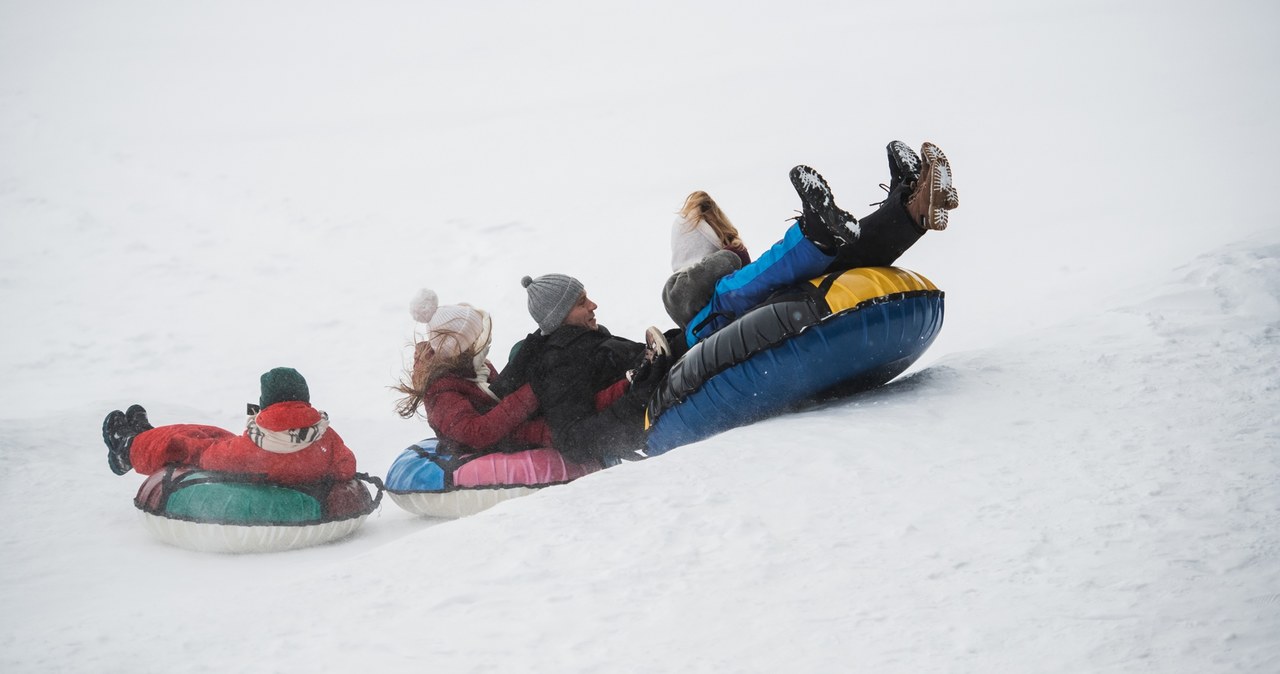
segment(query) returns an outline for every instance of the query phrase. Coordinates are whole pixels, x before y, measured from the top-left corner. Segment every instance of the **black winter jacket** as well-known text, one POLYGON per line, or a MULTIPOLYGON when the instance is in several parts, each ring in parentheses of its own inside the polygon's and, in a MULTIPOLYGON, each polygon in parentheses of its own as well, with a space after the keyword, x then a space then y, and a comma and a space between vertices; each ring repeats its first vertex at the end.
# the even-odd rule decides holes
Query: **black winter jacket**
POLYGON ((598 412, 595 408, 595 394, 615 383, 641 362, 644 344, 613 336, 602 326, 595 330, 565 324, 547 336, 537 332, 526 337, 499 379, 501 387, 494 387, 501 397, 528 381, 538 398, 542 415, 551 429, 553 446, 571 460, 581 461, 587 458, 603 460, 617 458, 643 448, 645 444, 644 415, 649 389, 630 391, 609 407, 598 412))

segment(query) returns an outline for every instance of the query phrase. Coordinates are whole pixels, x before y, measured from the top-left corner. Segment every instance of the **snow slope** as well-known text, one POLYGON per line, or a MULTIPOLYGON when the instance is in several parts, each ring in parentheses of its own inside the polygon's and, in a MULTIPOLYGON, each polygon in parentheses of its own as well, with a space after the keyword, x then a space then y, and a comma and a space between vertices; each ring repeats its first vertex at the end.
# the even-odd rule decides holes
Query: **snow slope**
POLYGON ((115 671, 138 664, 150 671, 341 669, 371 665, 408 672, 427 663, 443 671, 833 671, 1270 671, 1280 664, 1280 534, 1276 410, 1280 399, 1280 236, 1229 246, 1179 269, 1173 279, 1134 293, 1131 302, 990 348, 949 355, 919 374, 881 389, 731 432, 644 463, 630 464, 454 522, 415 521, 388 503, 353 540, 316 549, 266 556, 212 556, 172 549, 147 539, 128 502, 137 481, 102 474, 100 451, 58 452, 80 446, 93 412, 4 423, 4 510, 15 515, 4 528, 5 669, 115 671))
POLYGON ((0 671, 333 671, 354 666, 392 671, 479 671, 1270 672, 1280 670, 1280 423, 1280 226, 1260 203, 1278 176, 1276 8, 1264 3, 939 3, 656 3, 608 8, 565 0, 445 8, 407 3, 67 2, 0 2, 0 466, 0 671), (98 428, 106 411, 140 401, 157 421, 238 425, 265 369, 296 366, 368 471, 379 475, 426 424, 393 416, 391 391, 412 334, 405 304, 420 285, 493 311, 497 344, 508 345, 529 329, 518 278, 558 270, 583 278, 609 328, 628 335, 665 320, 659 300, 671 214, 692 188, 715 194, 757 252, 779 235, 795 204, 785 171, 802 161, 820 169, 852 212, 877 198, 887 140, 937 141, 951 157, 963 203, 946 232, 929 234, 901 261, 947 290, 948 322, 921 368, 878 391, 832 401, 450 522, 412 518, 388 502, 352 540, 278 555, 202 556, 148 539, 130 503, 140 479, 109 474, 98 428))

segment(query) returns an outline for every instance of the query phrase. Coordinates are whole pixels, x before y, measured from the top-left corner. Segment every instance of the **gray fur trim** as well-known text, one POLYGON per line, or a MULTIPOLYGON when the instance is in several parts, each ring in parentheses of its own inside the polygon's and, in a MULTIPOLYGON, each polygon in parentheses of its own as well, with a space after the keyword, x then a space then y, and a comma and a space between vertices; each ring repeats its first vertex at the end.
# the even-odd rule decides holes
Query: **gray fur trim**
POLYGON ((682 328, 686 328, 689 322, 712 298, 715 286, 719 279, 741 268, 742 262, 738 255, 728 250, 721 250, 707 256, 700 261, 676 272, 669 277, 663 288, 662 299, 667 312, 674 322, 682 328))

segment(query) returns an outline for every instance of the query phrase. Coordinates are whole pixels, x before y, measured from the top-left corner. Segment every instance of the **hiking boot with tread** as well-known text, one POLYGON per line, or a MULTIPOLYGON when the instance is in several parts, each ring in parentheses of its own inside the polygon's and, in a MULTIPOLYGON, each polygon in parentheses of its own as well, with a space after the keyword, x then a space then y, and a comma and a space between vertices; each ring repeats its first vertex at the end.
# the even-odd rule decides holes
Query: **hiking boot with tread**
POLYGON ((153 429, 154 427, 149 421, 146 410, 140 405, 134 404, 125 411, 125 415, 131 428, 132 428, 138 433, 153 429))
POLYGON ((669 343, 664 334, 660 329, 655 326, 651 326, 646 329, 645 336, 645 340, 646 346, 643 359, 647 362, 652 362, 659 356, 667 356, 671 354, 671 349, 669 343))
POLYGON ((132 442, 137 433, 131 426, 125 413, 118 410, 114 410, 105 417, 103 424, 103 439, 108 448, 108 466, 117 475, 123 475, 133 468, 130 461, 130 450, 132 442))
POLYGON ((944 230, 948 223, 948 211, 959 207, 958 193, 953 185, 951 167, 946 157, 936 145, 926 142, 921 147, 922 169, 920 178, 908 199, 906 205, 909 214, 925 229, 939 231, 944 230))
POLYGON ((857 237, 856 233, 857 219, 837 206, 826 180, 815 170, 805 165, 799 165, 790 170, 790 179, 801 200, 803 208, 799 223, 802 234, 826 253, 833 254, 840 247, 853 242, 857 237))
POLYGON ((899 140, 893 140, 886 147, 891 179, 886 191, 891 191, 903 183, 910 185, 918 181, 921 170, 921 160, 919 156, 910 146, 899 140))

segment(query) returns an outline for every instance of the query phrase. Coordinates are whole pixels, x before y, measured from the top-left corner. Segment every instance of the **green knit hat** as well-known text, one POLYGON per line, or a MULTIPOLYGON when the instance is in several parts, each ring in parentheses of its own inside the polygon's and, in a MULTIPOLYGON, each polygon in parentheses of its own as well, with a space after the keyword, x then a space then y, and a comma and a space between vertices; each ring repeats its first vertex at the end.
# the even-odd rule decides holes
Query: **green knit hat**
POLYGON ((277 367, 261 375, 261 386, 260 407, 264 409, 273 404, 286 401, 298 401, 309 403, 309 391, 307 383, 301 374, 292 368, 277 367))

